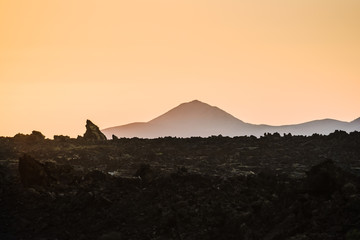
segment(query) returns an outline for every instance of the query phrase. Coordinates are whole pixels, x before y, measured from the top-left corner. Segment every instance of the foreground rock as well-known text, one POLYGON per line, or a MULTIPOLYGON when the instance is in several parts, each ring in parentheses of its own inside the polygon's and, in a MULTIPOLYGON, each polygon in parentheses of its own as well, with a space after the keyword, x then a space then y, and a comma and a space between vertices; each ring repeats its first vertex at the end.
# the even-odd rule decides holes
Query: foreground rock
POLYGON ((345 134, 339 132, 326 136, 315 135, 311 137, 267 135, 261 138, 250 137, 232 138, 221 137, 181 139, 170 138, 154 139, 119 139, 115 141, 85 141, 80 139, 48 140, 23 142, 13 138, 0 138, 0 239, 155 239, 177 239, 190 240, 195 239, 300 240, 351 240, 360 239, 360 180, 360 133, 345 134), (31 186, 24 188, 20 181, 22 177, 31 186), (22 167, 29 165, 22 170, 18 169, 19 157, 22 167), (23 157, 24 151, 32 156, 23 157))
MULTIPOLYGON (((60 239, 229 239, 265 239, 269 240, 284 239, 315 239, 352 240, 359 236, 360 196, 357 178, 346 172, 328 159, 312 168, 306 179, 295 180, 269 172, 252 175, 227 178, 189 173, 185 171, 177 171, 167 175, 159 174, 157 178, 146 179, 154 173, 150 165, 141 165, 136 174, 142 178, 116 178, 99 171, 80 174, 77 181, 63 181, 37 189, 29 188, 26 192, 13 186, 12 193, 4 192, 2 205, 8 208, 7 215, 11 217, 12 228, 8 228, 2 233, 0 228, 0 236, 17 236, 21 239, 52 239, 53 235, 60 239), (324 187, 329 197, 313 195, 313 190, 324 187), (313 184, 319 180, 321 185, 303 190, 304 184, 313 184), (330 178, 331 183, 338 187, 329 189, 323 180, 330 178)), ((57 176, 61 179, 74 174, 73 170, 54 164, 41 164, 29 156, 23 156, 21 160, 20 176, 24 179, 30 172, 37 177, 31 180, 27 179, 29 183, 44 184, 48 176, 57 176)))
POLYGON ((307 175, 307 179, 306 184, 307 190, 313 194, 321 196, 321 195, 329 197, 335 192, 340 190, 346 182, 350 181, 346 173, 330 159, 328 159, 323 162, 311 168, 307 175))
POLYGON ((98 126, 97 126, 89 120, 87 120, 86 125, 86 131, 84 135, 84 139, 89 140, 107 140, 106 136, 101 132, 98 126))
POLYGON ((30 156, 26 154, 19 158, 19 173, 21 180, 22 184, 26 187, 28 187, 36 185, 41 186, 45 186, 49 181, 49 177, 45 169, 45 166, 30 156))

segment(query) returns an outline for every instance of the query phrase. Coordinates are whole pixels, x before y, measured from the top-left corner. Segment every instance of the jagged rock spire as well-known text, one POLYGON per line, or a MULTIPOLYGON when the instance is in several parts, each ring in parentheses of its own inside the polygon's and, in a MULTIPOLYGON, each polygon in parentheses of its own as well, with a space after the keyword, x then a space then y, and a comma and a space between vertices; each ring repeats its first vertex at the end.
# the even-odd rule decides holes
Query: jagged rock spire
POLYGON ((86 131, 84 135, 84 139, 91 140, 107 140, 106 136, 101 132, 98 126, 97 126, 89 120, 87 120, 86 123, 86 131))

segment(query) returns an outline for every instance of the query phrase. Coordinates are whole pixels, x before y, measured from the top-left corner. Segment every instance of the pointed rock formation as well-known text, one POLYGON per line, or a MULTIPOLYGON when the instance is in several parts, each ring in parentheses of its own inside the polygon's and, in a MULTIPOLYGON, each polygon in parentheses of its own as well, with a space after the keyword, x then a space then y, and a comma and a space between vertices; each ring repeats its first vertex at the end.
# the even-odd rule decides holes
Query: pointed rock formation
POLYGON ((89 140, 107 140, 106 136, 100 131, 98 126, 97 126, 89 120, 87 120, 86 123, 86 131, 84 135, 84 139, 89 140))

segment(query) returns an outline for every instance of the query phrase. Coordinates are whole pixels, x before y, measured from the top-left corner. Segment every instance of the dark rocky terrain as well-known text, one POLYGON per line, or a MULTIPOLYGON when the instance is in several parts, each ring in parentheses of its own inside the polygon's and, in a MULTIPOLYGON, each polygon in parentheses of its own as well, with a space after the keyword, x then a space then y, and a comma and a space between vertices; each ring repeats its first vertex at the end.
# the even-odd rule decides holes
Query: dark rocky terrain
POLYGON ((253 137, 230 137, 215 136, 207 138, 191 138, 125 139, 101 140, 102 136, 74 139, 64 136, 55 136, 53 140, 45 139, 41 133, 35 131, 29 135, 19 134, 12 138, 0 138, 0 239, 194 239, 262 239, 267 240, 286 239, 293 240, 328 239, 360 240, 360 133, 338 131, 326 136, 314 135, 309 137, 273 134, 268 134, 259 138, 253 137))

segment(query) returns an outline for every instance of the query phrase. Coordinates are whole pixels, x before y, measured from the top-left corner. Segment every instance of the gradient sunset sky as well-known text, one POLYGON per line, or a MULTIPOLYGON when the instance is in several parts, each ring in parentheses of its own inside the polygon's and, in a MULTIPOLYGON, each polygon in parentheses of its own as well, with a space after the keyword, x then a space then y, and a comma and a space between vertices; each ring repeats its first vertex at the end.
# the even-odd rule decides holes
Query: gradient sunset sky
POLYGON ((277 125, 298 123, 316 119, 329 118, 350 121, 360 116, 360 0, 354 0, 133 0, 129 1, 113 0, 0 0, 0 136, 13 136, 17 133, 29 133, 37 129, 50 138, 55 134, 75 136, 85 133, 85 119, 90 119, 101 128, 111 127, 137 121, 148 121, 181 103, 196 99, 219 107, 245 122, 277 125))

